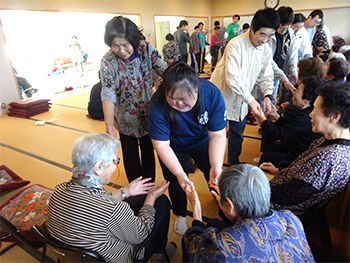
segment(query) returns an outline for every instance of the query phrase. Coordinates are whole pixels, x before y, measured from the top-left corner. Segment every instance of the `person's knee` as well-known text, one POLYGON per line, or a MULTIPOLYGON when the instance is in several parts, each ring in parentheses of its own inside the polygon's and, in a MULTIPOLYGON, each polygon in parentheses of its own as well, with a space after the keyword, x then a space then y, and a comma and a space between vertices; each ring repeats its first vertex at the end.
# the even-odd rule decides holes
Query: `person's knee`
POLYGON ((156 210, 160 209, 165 210, 169 210, 170 212, 171 205, 169 200, 167 196, 163 194, 155 201, 154 207, 156 210))

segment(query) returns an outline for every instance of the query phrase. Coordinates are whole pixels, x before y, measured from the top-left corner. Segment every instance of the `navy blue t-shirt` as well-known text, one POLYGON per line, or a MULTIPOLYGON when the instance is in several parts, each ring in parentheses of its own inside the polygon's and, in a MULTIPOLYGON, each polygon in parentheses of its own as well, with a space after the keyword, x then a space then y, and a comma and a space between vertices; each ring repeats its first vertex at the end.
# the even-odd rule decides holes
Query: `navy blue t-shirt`
POLYGON ((151 101, 148 113, 149 123, 149 135, 152 139, 160 141, 166 141, 170 140, 170 146, 176 151, 187 153, 196 149, 208 141, 208 130, 213 132, 223 130, 226 126, 226 110, 223 97, 219 89, 211 82, 204 80, 200 80, 199 84, 202 94, 202 104, 201 111, 199 116, 194 116, 195 112, 195 107, 189 111, 184 113, 177 111, 177 127, 171 127, 166 116, 164 107, 155 103, 154 101, 151 101), (199 126, 195 120, 197 117, 199 121, 199 126))

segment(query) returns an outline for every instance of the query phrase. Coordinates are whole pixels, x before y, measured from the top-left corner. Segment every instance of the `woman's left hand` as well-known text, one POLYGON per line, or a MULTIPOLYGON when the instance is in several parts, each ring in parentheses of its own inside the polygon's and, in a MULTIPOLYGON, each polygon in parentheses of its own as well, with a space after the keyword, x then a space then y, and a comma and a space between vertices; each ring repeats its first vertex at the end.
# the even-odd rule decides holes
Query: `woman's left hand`
POLYGON ((149 191, 154 188, 155 183, 151 182, 148 182, 153 178, 148 178, 142 179, 142 175, 134 180, 127 186, 125 187, 125 191, 128 197, 133 196, 144 194, 148 194, 149 191))

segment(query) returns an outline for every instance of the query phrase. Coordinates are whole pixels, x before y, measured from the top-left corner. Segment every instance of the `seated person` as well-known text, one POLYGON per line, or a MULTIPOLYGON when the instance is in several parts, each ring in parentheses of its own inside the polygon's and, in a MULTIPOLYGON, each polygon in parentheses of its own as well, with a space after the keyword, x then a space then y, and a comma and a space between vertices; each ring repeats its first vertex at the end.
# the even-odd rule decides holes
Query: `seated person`
POLYGON ((345 188, 350 178, 350 129, 350 83, 329 82, 324 84, 319 90, 319 95, 314 104, 314 109, 310 114, 312 126, 312 130, 316 133, 321 133, 325 136, 313 142, 308 150, 304 152, 291 164, 286 168, 280 171, 270 163, 262 163, 259 168, 267 170, 276 175, 270 182, 271 188, 271 198, 272 208, 277 210, 284 209, 289 209, 297 215, 302 215, 306 213, 313 207, 335 196, 345 188))
POLYGON ((301 223, 297 217, 289 211, 278 211, 270 210, 270 189, 268 180, 265 174, 258 168, 249 164, 238 164, 225 169, 220 176, 219 183, 212 192, 224 213, 231 223, 229 224, 218 219, 211 219, 206 226, 202 221, 200 201, 193 185, 187 185, 186 194, 193 207, 193 217, 192 228, 185 233, 183 240, 183 262, 309 262, 315 262, 309 246, 301 223))
POLYGON ((330 81, 338 81, 342 82, 346 81, 346 77, 348 73, 348 66, 346 60, 341 58, 332 58, 328 61, 327 66, 326 73, 324 77, 325 80, 329 82, 330 81))
POLYGON ((318 87, 322 84, 322 80, 314 76, 302 79, 302 81, 297 90, 293 92, 293 105, 299 109, 294 116, 289 119, 279 115, 274 107, 272 107, 272 114, 266 118, 261 108, 259 114, 255 114, 255 117, 261 129, 262 138, 261 145, 261 152, 263 153, 258 163, 270 162, 277 167, 279 163, 284 161, 292 163, 301 153, 307 150, 312 142, 322 136, 321 134, 312 132, 311 119, 309 115, 313 109, 313 104, 318 95, 317 91, 318 87), (275 141, 279 139, 279 143, 275 141))
MULTIPOLYGON (((316 57, 310 57, 312 58, 307 58, 303 59, 298 62, 298 78, 300 83, 304 78, 312 76, 316 76, 316 77, 321 79, 324 77, 326 70, 326 66, 325 64, 320 58, 316 57)), ((289 101, 281 104, 282 108, 278 112, 280 115, 287 119, 289 119, 295 115, 299 110, 299 108, 293 105, 292 100, 289 101)))
MULTIPOLYGON (((108 262, 131 262, 138 244, 144 241, 154 228, 159 230, 165 242, 167 238, 170 212, 170 203, 167 197, 163 194, 170 184, 165 181, 157 186, 150 182, 151 178, 142 179, 140 176, 125 187, 107 194, 103 185, 108 183, 119 162, 117 155, 119 146, 119 140, 103 133, 90 133, 82 136, 75 141, 72 148, 73 175, 70 181, 57 185, 50 199, 48 211, 48 230, 51 235, 60 241, 69 245, 90 249, 97 252, 108 262)), ((154 241, 146 248, 145 261, 147 262, 155 250, 160 248, 158 241, 154 241)), ((152 256, 159 259, 163 254, 156 253, 152 256)), ((172 245, 168 243, 167 248, 172 245)))
MULTIPOLYGON (((91 90, 90 95, 90 100, 88 104, 88 111, 89 115, 92 119, 96 119, 99 120, 104 119, 104 115, 103 110, 101 96, 101 91, 102 87, 101 80, 96 84, 95 84, 91 90)), ((98 71, 98 74, 100 80, 100 71, 98 71)))

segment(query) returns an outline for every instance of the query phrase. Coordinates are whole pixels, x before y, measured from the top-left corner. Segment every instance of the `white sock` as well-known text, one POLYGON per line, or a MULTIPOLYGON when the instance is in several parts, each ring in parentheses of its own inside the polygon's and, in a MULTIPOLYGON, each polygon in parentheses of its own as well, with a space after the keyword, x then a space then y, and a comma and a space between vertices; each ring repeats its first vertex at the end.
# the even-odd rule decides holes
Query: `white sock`
POLYGON ((185 235, 184 234, 188 228, 186 220, 186 217, 178 216, 177 216, 174 226, 174 230, 177 234, 181 235, 185 235))

